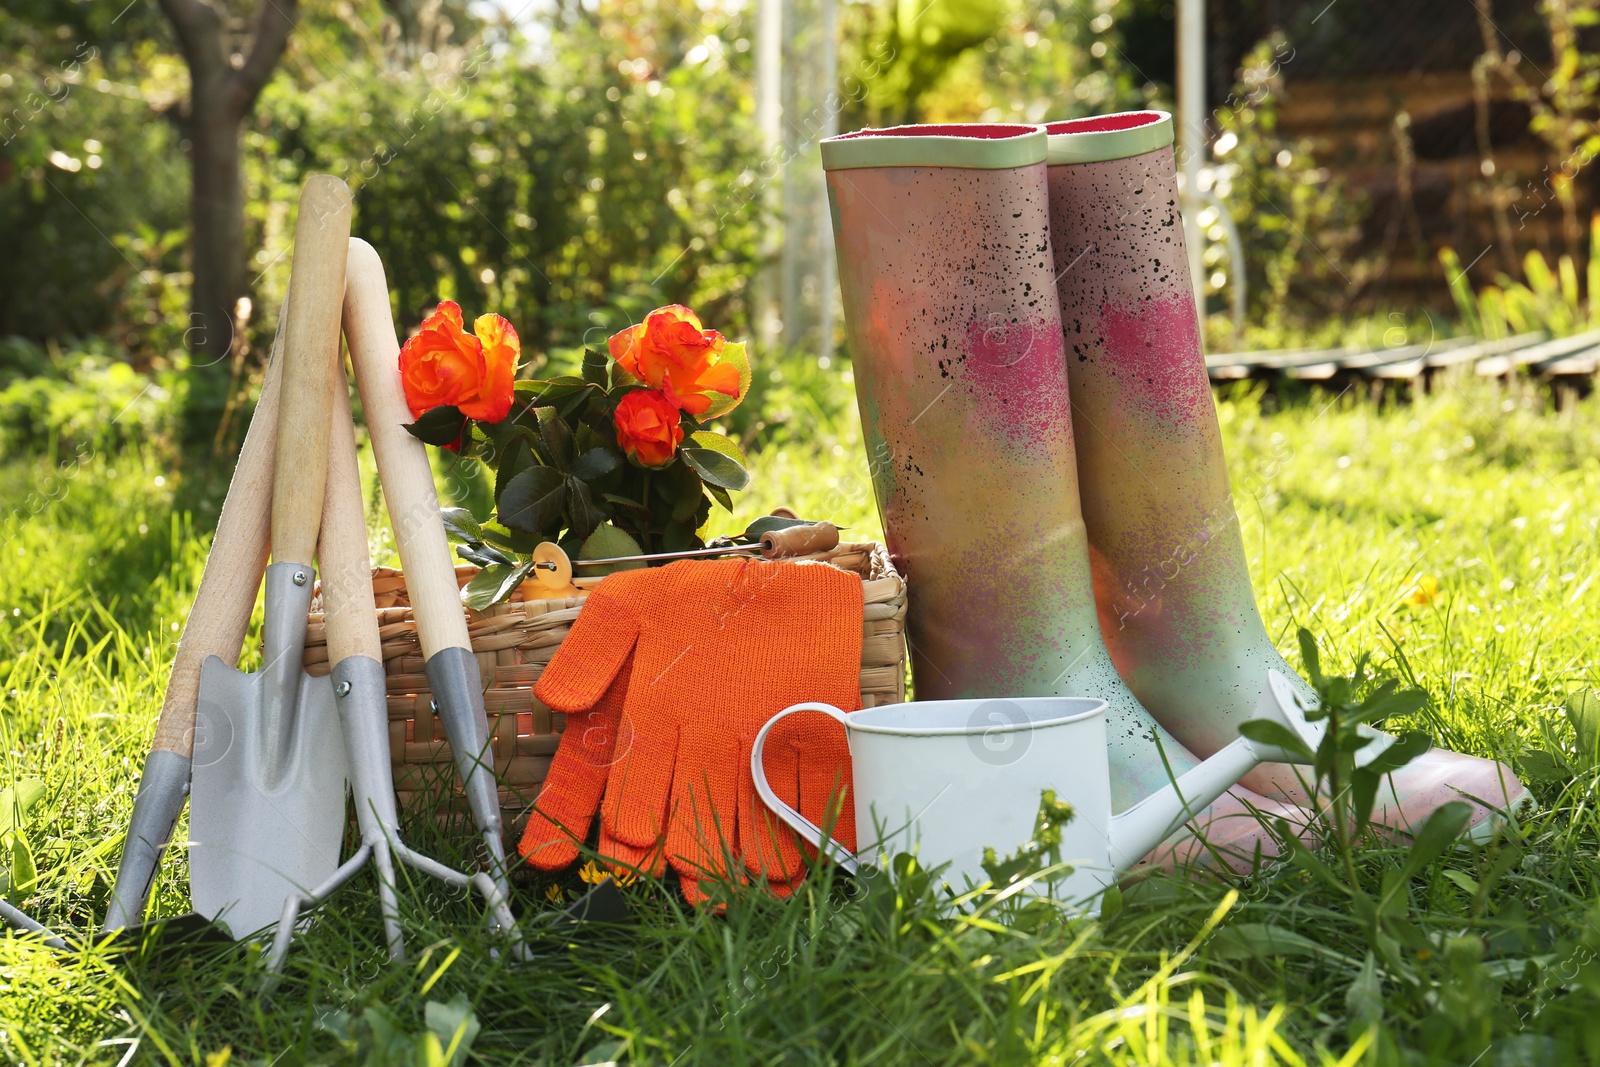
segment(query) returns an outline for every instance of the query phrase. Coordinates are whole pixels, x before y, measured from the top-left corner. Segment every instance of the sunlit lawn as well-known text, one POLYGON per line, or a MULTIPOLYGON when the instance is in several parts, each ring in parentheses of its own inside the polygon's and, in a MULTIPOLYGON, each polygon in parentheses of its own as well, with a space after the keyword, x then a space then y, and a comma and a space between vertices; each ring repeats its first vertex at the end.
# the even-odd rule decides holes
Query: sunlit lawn
MULTIPOLYGON (((1417 402, 1382 408, 1325 392, 1286 398, 1272 412, 1244 391, 1218 400, 1257 589, 1270 630, 1288 652, 1299 624, 1319 634, 1326 666, 1345 668, 1363 651, 1434 695, 1421 724, 1449 747, 1510 759, 1542 776, 1535 786, 1542 809, 1514 838, 1482 851, 1458 849, 1395 890, 1393 907, 1422 940, 1386 946, 1341 894, 1298 869, 1280 869, 1236 886, 1159 880, 1134 888, 1107 924, 1053 917, 1016 930, 985 919, 944 918, 927 895, 818 882, 788 902, 741 898, 723 916, 688 913, 661 887, 632 887, 638 925, 564 938, 534 933, 539 960, 517 968, 491 956, 473 905, 421 885, 405 893, 411 962, 388 966, 370 883, 350 886, 296 945, 284 986, 264 1000, 255 951, 246 948, 123 960, 100 948, 62 957, 22 940, 0 940, 0 1056, 24 1062, 241 1062, 442 1062, 457 997, 472 1005, 471 1056, 484 1063, 804 1063, 1315 1063, 1350 1055, 1384 1062, 1574 1063, 1600 1056, 1600 934, 1593 752, 1578 754, 1561 703, 1570 691, 1600 683, 1589 655, 1600 599, 1600 403, 1555 415, 1535 390, 1448 380, 1417 402)), ((103 908, 176 632, 204 560, 204 541, 175 503, 195 494, 153 451, 84 452, 62 474, 52 459, 16 458, 0 466, 0 496, 16 515, 0 553, 0 710, 6 779, 41 778, 49 790, 25 826, 40 880, 15 898, 69 935, 91 932, 103 908)), ((731 526, 782 503, 848 526, 847 537, 880 537, 852 404, 838 370, 798 366, 766 391, 754 483, 731 526)), ((182 854, 171 855, 157 887, 157 911, 175 915, 187 907, 182 854)), ((1400 847, 1364 850, 1358 870, 1374 889, 1404 858, 1400 847)), ((530 931, 555 907, 539 885, 515 901, 530 931)), ((415 827, 414 840, 447 859, 463 859, 459 845, 415 827)))

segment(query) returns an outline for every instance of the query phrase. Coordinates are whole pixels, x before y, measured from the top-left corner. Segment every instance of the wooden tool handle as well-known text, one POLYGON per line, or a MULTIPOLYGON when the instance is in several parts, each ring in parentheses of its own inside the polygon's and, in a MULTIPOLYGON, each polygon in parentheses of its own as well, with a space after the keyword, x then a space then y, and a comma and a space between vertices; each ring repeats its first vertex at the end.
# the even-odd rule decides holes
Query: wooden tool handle
POLYGON ((363 240, 349 240, 344 317, 344 328, 381 482, 392 523, 425 660, 444 648, 472 648, 425 445, 403 428, 414 419, 407 404, 399 372, 397 341, 383 266, 375 250, 363 240))
POLYGON ((331 400, 332 410, 327 467, 326 492, 318 557, 329 660, 333 666, 352 656, 365 656, 381 662, 382 658, 373 588, 359 464, 347 382, 341 368, 336 368, 331 400))
POLYGON ((281 318, 253 418, 240 451, 199 585, 179 642, 152 743, 152 751, 174 752, 188 759, 192 753, 201 663, 213 654, 232 667, 239 659, 270 548, 268 534, 272 500, 284 332, 281 318))
POLYGON ((762 558, 771 559, 798 556, 830 551, 839 545, 839 534, 837 528, 830 522, 818 522, 811 525, 793 526, 763 534, 760 540, 762 558))
POLYGON ((271 528, 274 561, 310 564, 315 549, 324 500, 330 419, 328 406, 337 354, 352 206, 350 193, 344 182, 327 174, 308 177, 302 190, 296 224, 292 274, 295 283, 286 304, 283 378, 276 448, 277 477, 274 484, 271 528))

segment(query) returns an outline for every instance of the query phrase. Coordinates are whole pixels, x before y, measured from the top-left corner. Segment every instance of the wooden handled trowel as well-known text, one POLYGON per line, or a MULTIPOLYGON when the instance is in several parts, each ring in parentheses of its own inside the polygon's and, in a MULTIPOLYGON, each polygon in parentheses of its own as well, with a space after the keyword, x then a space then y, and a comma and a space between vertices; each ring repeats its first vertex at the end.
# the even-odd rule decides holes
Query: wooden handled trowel
POLYGON ((193 908, 242 939, 278 920, 287 900, 320 886, 337 869, 346 802, 346 753, 331 681, 306 674, 302 662, 326 478, 333 378, 337 365, 352 198, 343 181, 321 174, 308 180, 301 195, 292 266, 294 283, 287 302, 271 525, 272 564, 266 569, 262 667, 253 674, 240 673, 215 656, 202 663, 192 768, 189 862, 193 908))

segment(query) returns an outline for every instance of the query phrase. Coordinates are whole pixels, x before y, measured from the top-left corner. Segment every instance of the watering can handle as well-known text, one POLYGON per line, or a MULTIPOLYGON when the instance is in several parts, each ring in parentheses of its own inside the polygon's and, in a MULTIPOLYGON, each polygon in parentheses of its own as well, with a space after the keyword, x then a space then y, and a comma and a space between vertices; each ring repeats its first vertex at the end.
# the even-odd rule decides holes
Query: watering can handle
POLYGON ((781 799, 771 787, 765 775, 763 759, 764 746, 769 733, 782 719, 797 712, 808 711, 820 712, 835 719, 848 730, 849 722, 846 713, 829 704, 808 702, 794 705, 780 711, 763 725, 754 740, 751 750, 751 774, 757 792, 763 802, 783 821, 816 847, 826 850, 832 858, 852 874, 858 873, 858 861, 852 853, 830 838, 825 843, 822 830, 781 799))

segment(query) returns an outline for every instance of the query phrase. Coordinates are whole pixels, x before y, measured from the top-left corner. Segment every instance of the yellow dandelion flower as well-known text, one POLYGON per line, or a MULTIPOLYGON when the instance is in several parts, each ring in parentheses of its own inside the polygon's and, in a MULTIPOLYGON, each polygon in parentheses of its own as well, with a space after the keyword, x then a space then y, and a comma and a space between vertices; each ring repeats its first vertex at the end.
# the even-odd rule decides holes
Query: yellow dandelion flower
POLYGON ((1438 579, 1430 574, 1420 573, 1411 579, 1401 596, 1401 602, 1413 608, 1422 608, 1434 602, 1438 596, 1439 586, 1438 579))
POLYGON ((628 886, 637 881, 638 875, 636 871, 620 865, 611 867, 610 875, 619 886, 628 886))
POLYGON ((608 877, 608 873, 603 870, 592 860, 585 863, 579 871, 580 878, 584 883, 592 885, 598 884, 608 877))
POLYGON ((551 902, 557 904, 561 904, 565 902, 566 896, 562 888, 558 885, 553 883, 547 887, 545 894, 546 898, 551 902))

